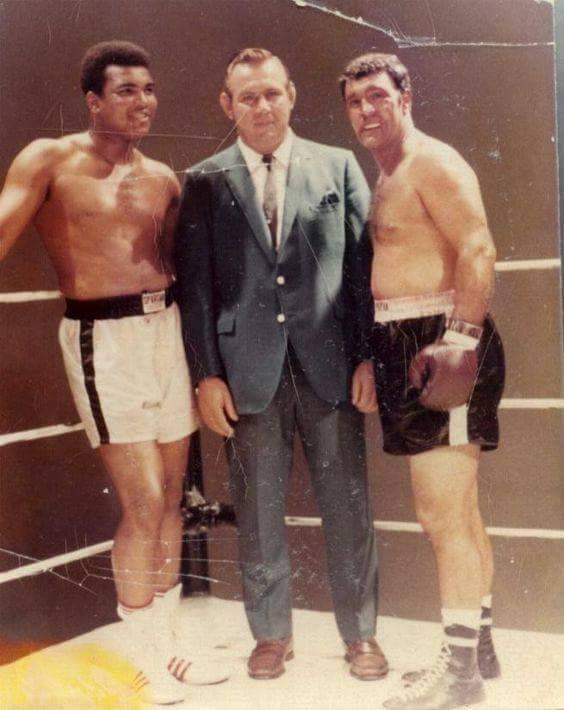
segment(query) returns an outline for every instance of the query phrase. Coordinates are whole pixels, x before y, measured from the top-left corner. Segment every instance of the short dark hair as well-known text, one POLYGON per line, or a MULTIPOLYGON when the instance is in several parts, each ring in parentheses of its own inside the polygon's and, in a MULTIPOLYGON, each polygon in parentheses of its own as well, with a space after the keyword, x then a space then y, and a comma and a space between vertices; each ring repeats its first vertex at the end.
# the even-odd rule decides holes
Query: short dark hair
POLYGON ((140 66, 149 68, 150 62, 150 56, 146 50, 136 44, 126 41, 113 40, 95 44, 87 50, 82 60, 80 79, 82 92, 86 95, 90 90, 99 96, 102 96, 106 79, 105 72, 106 67, 110 65, 125 66, 140 66))
POLYGON ((285 71, 288 84, 290 81, 290 74, 288 68, 281 59, 268 50, 263 48, 244 48, 234 53, 230 58, 227 65, 224 83, 224 91, 229 94, 230 92, 228 85, 229 78, 236 66, 243 64, 252 65, 257 65, 262 63, 271 59, 277 59, 280 63, 285 71))
POLYGON ((388 74, 398 89, 403 93, 411 89, 411 80, 407 69, 396 55, 372 52, 361 55, 349 62, 339 78, 339 84, 342 96, 345 97, 345 88, 347 80, 355 80, 363 78, 372 74, 376 74, 384 71, 388 74))

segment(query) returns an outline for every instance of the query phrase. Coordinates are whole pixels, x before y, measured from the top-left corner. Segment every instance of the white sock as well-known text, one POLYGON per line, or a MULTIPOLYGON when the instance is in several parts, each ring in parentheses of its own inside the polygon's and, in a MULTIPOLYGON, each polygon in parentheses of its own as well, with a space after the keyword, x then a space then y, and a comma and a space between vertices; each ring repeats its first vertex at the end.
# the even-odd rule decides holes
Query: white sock
POLYGON ((117 608, 117 613, 120 619, 125 621, 133 618, 138 619, 146 619, 153 608, 154 598, 147 605, 140 607, 130 607, 118 601, 117 608))
POLYGON ((447 644, 460 646, 471 647, 477 646, 481 609, 459 609, 443 608, 441 611, 443 624, 444 636, 444 640, 447 644))
POLYGON ((180 600, 182 588, 182 584, 183 583, 179 582, 165 591, 155 592, 154 599, 158 602, 163 599, 170 599, 174 598, 180 600))
POLYGON ((486 595, 482 598, 481 605, 481 614, 480 625, 484 627, 492 625, 492 593, 486 595))

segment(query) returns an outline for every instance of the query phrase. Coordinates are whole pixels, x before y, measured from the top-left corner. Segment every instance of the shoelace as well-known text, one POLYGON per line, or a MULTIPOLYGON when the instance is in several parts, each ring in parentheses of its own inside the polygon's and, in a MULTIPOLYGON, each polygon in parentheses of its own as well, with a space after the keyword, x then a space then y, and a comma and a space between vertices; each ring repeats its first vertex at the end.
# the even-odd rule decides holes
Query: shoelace
POLYGON ((397 696, 393 699, 403 701, 417 699, 425 694, 441 677, 447 670, 451 654, 446 644, 442 644, 440 651, 434 664, 423 672, 421 677, 397 696))

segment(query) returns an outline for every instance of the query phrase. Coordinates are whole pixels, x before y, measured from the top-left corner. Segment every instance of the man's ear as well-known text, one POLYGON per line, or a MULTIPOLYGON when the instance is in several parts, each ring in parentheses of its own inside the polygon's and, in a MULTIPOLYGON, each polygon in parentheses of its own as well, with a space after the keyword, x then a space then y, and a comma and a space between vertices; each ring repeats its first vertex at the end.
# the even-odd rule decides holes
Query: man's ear
POLYGON ((288 81, 288 93, 291 103, 292 110, 294 107, 296 102, 296 98, 297 94, 295 85, 292 81, 288 81))
POLYGON ((222 109, 225 114, 230 120, 234 120, 232 104, 232 98, 225 90, 220 93, 219 99, 220 105, 222 109))
POLYGON ((97 94, 92 91, 88 91, 86 95, 86 101, 87 107, 91 115, 92 114, 96 114, 100 109, 100 98, 97 94))
POLYGON ((404 112, 408 112, 411 110, 412 102, 412 93, 411 89, 406 89, 402 94, 401 99, 402 107, 404 110, 404 112))

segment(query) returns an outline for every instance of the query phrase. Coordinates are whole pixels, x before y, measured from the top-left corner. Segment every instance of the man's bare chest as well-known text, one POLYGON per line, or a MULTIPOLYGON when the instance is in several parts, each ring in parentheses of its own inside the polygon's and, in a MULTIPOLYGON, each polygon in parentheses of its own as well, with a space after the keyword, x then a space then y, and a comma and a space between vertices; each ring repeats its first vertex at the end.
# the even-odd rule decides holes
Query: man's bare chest
POLYGON ((74 223, 83 221, 128 222, 138 227, 162 222, 166 214, 168 203, 168 193, 164 179, 139 171, 105 176, 67 173, 59 174, 52 183, 47 205, 50 212, 55 213, 74 223))
POLYGON ((381 176, 377 182, 373 193, 371 219, 373 235, 379 240, 401 239, 407 229, 410 233, 415 229, 427 224, 429 220, 428 214, 415 187, 406 174, 396 176, 384 180, 381 176))

